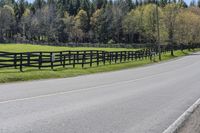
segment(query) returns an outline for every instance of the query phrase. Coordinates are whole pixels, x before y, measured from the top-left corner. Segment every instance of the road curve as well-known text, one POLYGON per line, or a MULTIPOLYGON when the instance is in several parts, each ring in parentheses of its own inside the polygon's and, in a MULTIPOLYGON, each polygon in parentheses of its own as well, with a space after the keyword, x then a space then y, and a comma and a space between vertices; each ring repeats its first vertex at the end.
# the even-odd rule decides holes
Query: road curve
POLYGON ((120 71, 97 74, 76 77, 63 79, 57 79, 37 81, 6 84, 0 85, 0 133, 161 133, 171 124, 191 105, 200 97, 200 55, 198 53, 192 55, 170 61, 134 69, 129 69, 120 71))

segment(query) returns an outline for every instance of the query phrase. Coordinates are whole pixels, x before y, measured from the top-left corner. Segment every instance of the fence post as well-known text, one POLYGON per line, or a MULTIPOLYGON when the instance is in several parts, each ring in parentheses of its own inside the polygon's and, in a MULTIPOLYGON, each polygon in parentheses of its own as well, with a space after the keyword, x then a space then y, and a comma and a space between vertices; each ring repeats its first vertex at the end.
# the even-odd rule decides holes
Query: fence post
POLYGON ((63 56, 62 58, 62 52, 60 52, 60 64, 63 65, 63 59, 62 61, 63 56))
POLYGON ((14 67, 16 70, 17 66, 17 54, 15 52, 14 57, 14 67))
POLYGON ((86 52, 85 50, 82 56, 82 69, 84 67, 85 61, 86 52))
POLYGON ((99 51, 97 51, 97 66, 99 66, 99 51))
POLYGON ((139 52, 139 60, 141 60, 141 49, 139 52))
POLYGON ((118 56, 118 52, 115 52, 115 63, 117 63, 118 56))
POLYGON ((77 63, 79 63, 79 51, 77 51, 77 56, 76 54, 77 58, 77 63))
POLYGON ((137 56, 137 51, 135 51, 135 59, 136 61, 138 57, 137 56))
POLYGON ((131 58, 132 62, 134 58, 134 53, 135 52, 131 51, 131 58))
POLYGON ((130 59, 130 51, 128 51, 128 62, 130 59))
POLYGON ((93 51, 91 49, 90 54, 90 67, 92 67, 93 57, 93 51))
POLYGON ((114 53, 112 51, 111 58, 112 63, 114 59, 114 53))
POLYGON ((112 59, 112 52, 109 52, 109 62, 111 65, 112 59))
POLYGON ((73 54, 73 68, 75 68, 76 59, 74 58, 76 58, 76 54, 74 52, 73 54))
POLYGON ((142 50, 142 61, 144 58, 144 50, 142 50))
POLYGON ((150 59, 152 62, 152 51, 150 51, 150 59))
POLYGON ((40 52, 39 57, 39 69, 41 69, 42 63, 42 52, 40 52))
POLYGON ((69 61, 69 65, 71 65, 71 51, 69 51, 68 55, 69 61))
POLYGON ((124 51, 124 56, 125 54, 124 59, 124 61, 126 61, 127 55, 126 51, 124 51))
POLYGON ((63 68, 65 68, 66 60, 66 55, 63 55, 63 68))
POLYGON ((106 60, 106 52, 104 51, 102 52, 103 56, 102 54, 103 58, 103 63, 105 66, 106 60))
POLYGON ((20 71, 23 72, 23 56, 21 52, 20 55, 20 71))
POLYGON ((30 53, 28 51, 27 56, 27 66, 30 66, 30 53))
POLYGON ((147 49, 145 49, 145 59, 147 59, 147 49))
POLYGON ((54 69, 53 66, 54 68, 53 64, 54 60, 53 62, 53 54, 54 53, 50 52, 50 56, 51 66, 52 71, 54 69))
POLYGON ((120 53, 120 64, 122 61, 122 50, 120 53))

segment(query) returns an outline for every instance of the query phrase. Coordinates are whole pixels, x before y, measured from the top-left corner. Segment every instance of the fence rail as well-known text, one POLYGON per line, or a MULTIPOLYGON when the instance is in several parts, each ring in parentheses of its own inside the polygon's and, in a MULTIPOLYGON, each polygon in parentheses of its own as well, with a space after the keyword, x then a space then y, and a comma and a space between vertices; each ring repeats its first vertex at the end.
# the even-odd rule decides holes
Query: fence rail
MULTIPOLYGON (((18 69, 23 72, 23 68, 28 67, 34 67, 40 69, 45 68, 49 68, 53 69, 56 67, 70 67, 70 66, 74 68, 79 65, 83 68, 86 67, 98 66, 101 64, 106 65, 104 64, 120 63, 128 61, 139 60, 146 58, 152 59, 153 53, 156 54, 158 53, 158 50, 154 49, 142 49, 144 50, 130 51, 113 51, 109 52, 105 51, 90 50, 80 51, 69 51, 47 52, 27 52, 15 53, 0 51, 0 68, 9 68, 7 67, 18 69)), ((166 52, 170 50, 170 48, 166 47, 160 47, 162 48, 162 52, 166 52)), ((180 47, 183 48, 189 48, 187 47, 180 47)), ((179 49, 181 48, 176 48, 179 49)))
POLYGON ((132 60, 135 60, 150 57, 151 55, 151 51, 146 49, 147 50, 129 51, 111 51, 113 52, 99 51, 90 50, 84 51, 70 51, 50 52, 28 52, 18 53, 4 52, 0 52, 0 68, 6 68, 8 67, 19 68, 22 72, 24 67, 36 67, 39 69, 46 68, 50 67, 48 68, 54 69, 54 67, 58 67, 61 66, 64 68, 67 66, 72 66, 73 68, 77 66, 77 65, 81 65, 81 67, 85 67, 87 64, 90 68, 91 67, 95 65, 98 66, 102 64, 120 63, 132 60))

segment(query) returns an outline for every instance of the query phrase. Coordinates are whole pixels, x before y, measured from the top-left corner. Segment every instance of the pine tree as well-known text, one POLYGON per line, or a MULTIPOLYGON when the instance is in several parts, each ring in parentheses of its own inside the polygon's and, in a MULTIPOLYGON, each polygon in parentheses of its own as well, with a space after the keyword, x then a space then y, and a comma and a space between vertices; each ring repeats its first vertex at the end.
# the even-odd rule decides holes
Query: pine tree
POLYGON ((198 3, 197 4, 200 9, 200 0, 198 0, 198 3))
POLYGON ((66 1, 64 0, 58 0, 56 4, 57 4, 57 13, 59 17, 63 18, 64 16, 66 4, 66 1))
POLYGON ((193 0, 190 2, 190 6, 196 6, 196 2, 197 1, 193 0))

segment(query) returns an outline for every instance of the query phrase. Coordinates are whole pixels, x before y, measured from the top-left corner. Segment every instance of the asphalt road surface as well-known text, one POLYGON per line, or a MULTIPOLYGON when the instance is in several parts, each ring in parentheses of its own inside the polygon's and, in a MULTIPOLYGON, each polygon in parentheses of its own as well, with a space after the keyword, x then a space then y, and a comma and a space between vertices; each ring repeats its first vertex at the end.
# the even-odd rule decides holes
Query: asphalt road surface
POLYGON ((161 133, 171 124, 190 106, 200 97, 200 54, 195 54, 167 62, 138 68, 106 73, 96 74, 63 79, 58 79, 28 82, 5 84, 0 85, 0 133, 161 133))

